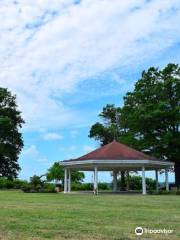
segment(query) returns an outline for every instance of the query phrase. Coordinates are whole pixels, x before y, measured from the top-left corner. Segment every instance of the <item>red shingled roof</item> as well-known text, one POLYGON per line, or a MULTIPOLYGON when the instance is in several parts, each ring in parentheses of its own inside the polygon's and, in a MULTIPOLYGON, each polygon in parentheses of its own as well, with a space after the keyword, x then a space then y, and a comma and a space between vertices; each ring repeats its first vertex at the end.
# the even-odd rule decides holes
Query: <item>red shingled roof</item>
POLYGON ((127 146, 118 142, 114 141, 97 149, 83 156, 76 159, 74 160, 155 160, 155 158, 147 155, 141 152, 127 146))

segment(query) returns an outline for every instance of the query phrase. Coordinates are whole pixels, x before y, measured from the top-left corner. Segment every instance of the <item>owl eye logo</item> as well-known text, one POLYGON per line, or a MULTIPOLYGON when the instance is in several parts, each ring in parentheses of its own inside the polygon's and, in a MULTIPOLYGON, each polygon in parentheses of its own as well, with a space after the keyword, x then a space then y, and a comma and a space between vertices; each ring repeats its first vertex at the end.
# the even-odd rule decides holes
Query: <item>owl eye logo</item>
POLYGON ((135 234, 139 236, 143 234, 143 228, 141 227, 136 227, 135 232, 135 234))

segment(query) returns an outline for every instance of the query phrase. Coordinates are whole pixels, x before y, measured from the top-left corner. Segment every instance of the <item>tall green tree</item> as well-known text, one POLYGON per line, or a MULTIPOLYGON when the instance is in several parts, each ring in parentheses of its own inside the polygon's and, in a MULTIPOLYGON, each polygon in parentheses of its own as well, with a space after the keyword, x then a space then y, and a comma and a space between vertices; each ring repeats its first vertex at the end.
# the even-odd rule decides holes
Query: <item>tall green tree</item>
POLYGON ((121 112, 121 119, 122 127, 130 134, 132 146, 138 143, 138 148, 141 150, 148 150, 150 154, 155 156, 160 159, 167 160, 175 162, 175 181, 177 186, 180 187, 180 66, 175 64, 168 64, 164 69, 160 70, 156 68, 152 67, 142 73, 142 77, 135 85, 134 91, 127 93, 124 99, 124 106, 121 112))
MULTIPOLYGON (((99 116, 102 120, 102 122, 100 123, 98 122, 93 125, 90 130, 89 137, 91 138, 95 138, 95 139, 100 141, 102 146, 109 143, 116 139, 117 141, 123 134, 123 130, 121 127, 120 121, 121 115, 121 108, 117 107, 116 109, 115 105, 111 104, 107 104, 103 109, 99 116)), ((125 189, 125 172, 123 171, 120 172, 121 178, 121 183, 120 190, 124 191, 125 189)))
MULTIPOLYGON (((62 166, 57 162, 55 162, 48 170, 48 171, 46 175, 48 181, 62 181, 63 184, 64 180, 64 170, 62 166)), ((75 170, 71 170, 71 178, 72 182, 78 183, 82 182, 85 176, 83 172, 80 172, 75 170)))
POLYGON ((148 151, 148 153, 155 156, 160 159, 167 160, 175 162, 175 178, 176 186, 180 187, 180 109, 180 69, 179 65, 173 64, 168 64, 164 69, 160 70, 157 68, 152 67, 142 73, 141 79, 138 80, 136 84, 133 92, 128 92, 124 98, 124 106, 121 108, 117 108, 113 105, 107 105, 99 116, 103 119, 103 123, 96 123, 91 128, 89 136, 101 141, 102 145, 112 141, 113 135, 115 132, 117 140, 123 143, 142 151, 148 151))
POLYGON ((101 117, 102 122, 97 122, 91 127, 89 135, 90 138, 95 138, 95 139, 100 141, 102 146, 103 145, 104 145, 111 142, 119 137, 121 133, 120 128, 119 120, 121 112, 121 108, 115 107, 115 105, 111 104, 107 104, 99 115, 100 119, 101 117))
POLYGON ((12 93, 5 88, 0 88, 0 176, 6 177, 10 179, 15 178, 16 178, 20 169, 20 167, 18 163, 18 158, 21 151, 23 147, 23 142, 22 135, 20 131, 20 127, 21 128, 24 121, 21 116, 21 112, 18 109, 16 102, 16 96, 11 94, 12 93))

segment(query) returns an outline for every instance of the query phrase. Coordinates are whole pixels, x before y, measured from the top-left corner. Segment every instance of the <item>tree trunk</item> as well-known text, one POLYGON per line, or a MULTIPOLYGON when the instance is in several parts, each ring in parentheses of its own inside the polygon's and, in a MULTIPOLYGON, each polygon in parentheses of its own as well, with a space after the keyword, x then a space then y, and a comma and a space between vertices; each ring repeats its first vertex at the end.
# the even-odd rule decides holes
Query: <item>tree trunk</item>
POLYGON ((175 167, 174 165, 175 171, 175 184, 178 189, 180 188, 180 162, 175 162, 175 167))
POLYGON ((129 191, 129 171, 126 171, 126 191, 129 191))
POLYGON ((121 184, 120 189, 121 191, 125 191, 126 190, 125 183, 125 172, 123 171, 121 171, 121 184))

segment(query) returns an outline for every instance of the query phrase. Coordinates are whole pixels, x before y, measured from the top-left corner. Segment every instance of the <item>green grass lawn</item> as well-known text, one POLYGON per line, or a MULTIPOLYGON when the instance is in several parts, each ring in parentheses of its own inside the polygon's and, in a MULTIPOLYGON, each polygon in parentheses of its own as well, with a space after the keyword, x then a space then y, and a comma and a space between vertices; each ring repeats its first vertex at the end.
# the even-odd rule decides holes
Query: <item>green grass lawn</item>
POLYGON ((159 196, 125 195, 102 195, 96 196, 85 194, 78 195, 74 194, 66 195, 62 194, 33 194, 14 191, 0 191, 0 239, 15 239, 19 240, 24 239, 75 239, 79 240, 100 239, 117 239, 163 239, 180 240, 180 196, 170 195, 159 196), (134 228, 140 226, 152 229, 166 228, 167 229, 174 229, 174 233, 169 235, 159 234, 145 234, 138 238, 134 235, 134 228))

